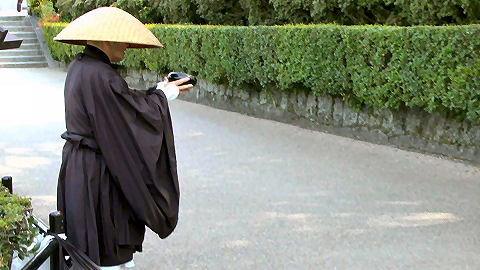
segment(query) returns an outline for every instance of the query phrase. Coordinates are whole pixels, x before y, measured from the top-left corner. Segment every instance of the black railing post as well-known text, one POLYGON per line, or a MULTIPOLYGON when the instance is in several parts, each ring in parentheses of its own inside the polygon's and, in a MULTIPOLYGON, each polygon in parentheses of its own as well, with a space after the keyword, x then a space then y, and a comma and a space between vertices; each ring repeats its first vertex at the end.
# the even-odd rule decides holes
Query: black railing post
POLYGON ((13 194, 13 190, 12 177, 10 176, 6 176, 2 177, 2 186, 6 187, 9 191, 12 195, 13 194))
MULTIPOLYGON (((63 220, 63 214, 59 211, 54 211, 49 214, 49 228, 48 232, 51 233, 60 234, 65 232, 63 220)), ((59 251, 58 249, 50 255, 50 269, 53 270, 60 270, 59 263, 59 251)), ((61 245, 58 245, 58 248, 62 248, 61 245)), ((65 258, 61 258, 62 260, 65 258)))
POLYGON ((63 221, 63 215, 61 211, 54 211, 49 214, 49 230, 48 232, 57 234, 61 234, 65 232, 63 221))

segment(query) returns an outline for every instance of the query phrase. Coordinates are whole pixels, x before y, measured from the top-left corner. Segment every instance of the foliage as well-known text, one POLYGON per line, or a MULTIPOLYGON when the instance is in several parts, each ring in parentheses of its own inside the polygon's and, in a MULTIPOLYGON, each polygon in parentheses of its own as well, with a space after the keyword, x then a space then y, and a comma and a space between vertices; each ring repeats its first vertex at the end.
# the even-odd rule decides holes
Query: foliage
POLYGON ((65 23, 48 23, 43 26, 45 38, 46 38, 47 45, 50 50, 51 55, 55 60, 63 62, 70 62, 76 54, 80 52, 82 48, 79 46, 69 46, 52 40, 67 24, 65 23))
POLYGON ((27 0, 29 1, 29 5, 33 13, 39 17, 39 25, 42 25, 47 22, 57 22, 59 21, 59 17, 55 8, 56 0, 27 0))
MULTIPOLYGON (((480 25, 435 27, 431 26, 405 27, 369 26, 304 25, 296 26, 254 26, 250 27, 220 26, 154 25, 150 29, 166 47, 158 50, 129 50, 122 65, 137 69, 149 69, 163 74, 171 70, 182 70, 214 82, 228 83, 233 86, 248 85, 270 89, 311 91, 319 95, 329 95, 346 98, 357 103, 378 108, 398 109, 404 107, 418 107, 430 112, 438 111, 461 115, 471 120, 480 120, 480 25)), ((56 60, 68 62, 82 47, 65 45, 51 41, 64 25, 51 24, 45 26, 45 32, 52 55, 56 60)))
POLYGON ((61 21, 68 22, 98 7, 109 6, 114 6, 133 14, 138 19, 143 22, 156 21, 162 21, 162 15, 159 11, 160 0, 57 0, 56 6, 61 14, 61 21))
MULTIPOLYGON (((299 23, 331 23, 351 25, 373 24, 406 26, 417 25, 471 24, 480 22, 480 0, 440 0, 436 1, 414 0, 69 0, 58 0, 56 6, 61 14, 63 21, 69 21, 97 7, 114 5, 129 12, 143 22, 154 23, 183 23, 229 25, 277 25, 299 23)), ((32 3, 36 3, 49 0, 28 0, 32 3)))
POLYGON ((30 8, 34 14, 41 18, 42 16, 42 6, 44 10, 46 5, 47 9, 48 7, 52 7, 52 10, 54 5, 54 0, 28 0, 28 4, 30 8))
POLYGON ((72 7, 75 2, 75 0, 57 0, 56 6, 58 9, 60 17, 60 21, 70 21, 73 19, 72 14, 72 7))
POLYGON ((452 24, 457 24, 478 23, 480 18, 480 2, 476 0, 459 0, 437 1, 411 0, 389 0, 400 9, 399 15, 407 22, 414 22, 413 24, 431 25, 452 24))
POLYGON ((414 0, 293 0, 243 0, 245 9, 249 10, 249 24, 264 24, 307 23, 332 23, 352 25, 373 24, 396 25, 432 25, 480 23, 480 2, 475 0, 448 0, 436 1, 414 0), (256 11, 252 16, 251 11, 256 11))
POLYGON ((42 0, 28 0, 28 5, 34 14, 38 15, 37 11, 39 7, 42 0))
POLYGON ((161 15, 158 11, 159 11, 159 1, 151 0, 118 0, 112 4, 112 5, 128 12, 131 14, 135 14, 136 18, 145 23, 155 21, 160 21, 163 19, 161 15))
POLYGON ((269 0, 240 0, 240 3, 245 11, 245 15, 248 25, 270 25, 279 24, 274 16, 271 16, 276 12, 271 4, 270 6, 269 0))
POLYGON ((218 25, 222 24, 225 25, 244 25, 244 11, 240 4, 238 0, 193 0, 194 3, 196 3, 196 13, 209 24, 218 25))
POLYGON ((39 20, 39 24, 42 25, 47 22, 57 22, 59 21, 59 17, 56 12, 55 10, 52 2, 47 1, 47 2, 44 3, 40 5, 39 10, 40 10, 39 15, 40 19, 39 20))
POLYGON ((31 216, 32 210, 31 202, 29 198, 21 198, 15 195, 11 195, 6 188, 0 186, 0 269, 9 269, 9 262, 12 260, 11 256, 14 250, 18 252, 19 259, 22 259, 31 252, 36 251, 34 250, 28 251, 27 249, 32 243, 38 233, 38 229, 33 226, 33 217, 31 216))
MULTIPOLYGON (((92 10, 96 8, 97 6, 97 1, 95 0, 74 0, 73 2, 72 0, 72 5, 69 9, 72 19, 80 16, 87 12, 92 10)), ((61 11, 64 12, 66 11, 61 11)))
MULTIPOLYGON (((162 13, 163 22, 170 23, 188 23, 203 24, 206 22, 196 13, 195 4, 194 0, 157 0, 158 4, 158 13, 162 13)), ((155 22, 162 22, 161 20, 155 22)))

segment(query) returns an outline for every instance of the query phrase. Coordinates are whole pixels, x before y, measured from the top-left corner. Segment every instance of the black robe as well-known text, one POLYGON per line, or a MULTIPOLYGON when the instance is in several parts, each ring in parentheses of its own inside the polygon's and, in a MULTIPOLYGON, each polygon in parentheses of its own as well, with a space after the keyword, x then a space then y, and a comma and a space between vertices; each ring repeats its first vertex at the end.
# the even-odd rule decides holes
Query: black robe
POLYGON ((79 54, 69 67, 65 85, 66 132, 62 136, 66 141, 63 151, 57 193, 57 208, 64 213, 64 218, 67 240, 84 252, 98 265, 107 266, 122 264, 132 259, 133 253, 141 250, 146 225, 163 239, 171 234, 177 224, 180 196, 177 175, 173 133, 167 100, 162 91, 152 89, 148 91, 132 91, 110 62, 107 56, 100 50, 88 45, 83 53, 79 54))

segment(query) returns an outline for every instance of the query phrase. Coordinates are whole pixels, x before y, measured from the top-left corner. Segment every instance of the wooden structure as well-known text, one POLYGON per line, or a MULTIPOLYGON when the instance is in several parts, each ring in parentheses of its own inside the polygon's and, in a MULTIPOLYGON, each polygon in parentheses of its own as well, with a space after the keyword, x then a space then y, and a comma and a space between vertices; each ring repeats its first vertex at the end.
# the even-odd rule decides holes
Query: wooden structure
POLYGON ((19 48, 23 40, 16 36, 8 33, 8 30, 0 26, 0 50, 12 49, 19 48))

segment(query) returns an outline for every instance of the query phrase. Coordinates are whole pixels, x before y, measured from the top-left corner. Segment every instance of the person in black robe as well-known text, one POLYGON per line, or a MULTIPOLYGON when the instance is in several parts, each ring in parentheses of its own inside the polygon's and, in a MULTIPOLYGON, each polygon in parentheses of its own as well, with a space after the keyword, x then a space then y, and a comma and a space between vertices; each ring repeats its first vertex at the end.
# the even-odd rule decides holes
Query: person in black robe
POLYGON ((131 260, 134 252, 141 251, 146 225, 162 239, 171 234, 177 224, 180 198, 172 124, 167 100, 164 91, 173 87, 181 91, 187 90, 193 85, 177 86, 189 80, 187 78, 172 82, 164 82, 161 89, 152 88, 147 91, 130 90, 111 62, 117 62, 123 59, 124 53, 129 44, 120 42, 98 41, 88 43, 83 53, 78 54, 69 67, 65 84, 65 103, 66 131, 61 137, 66 140, 62 155, 62 163, 59 176, 57 194, 57 207, 63 214, 67 240, 80 250, 86 253, 93 262, 101 266, 111 266, 123 264, 131 260))

